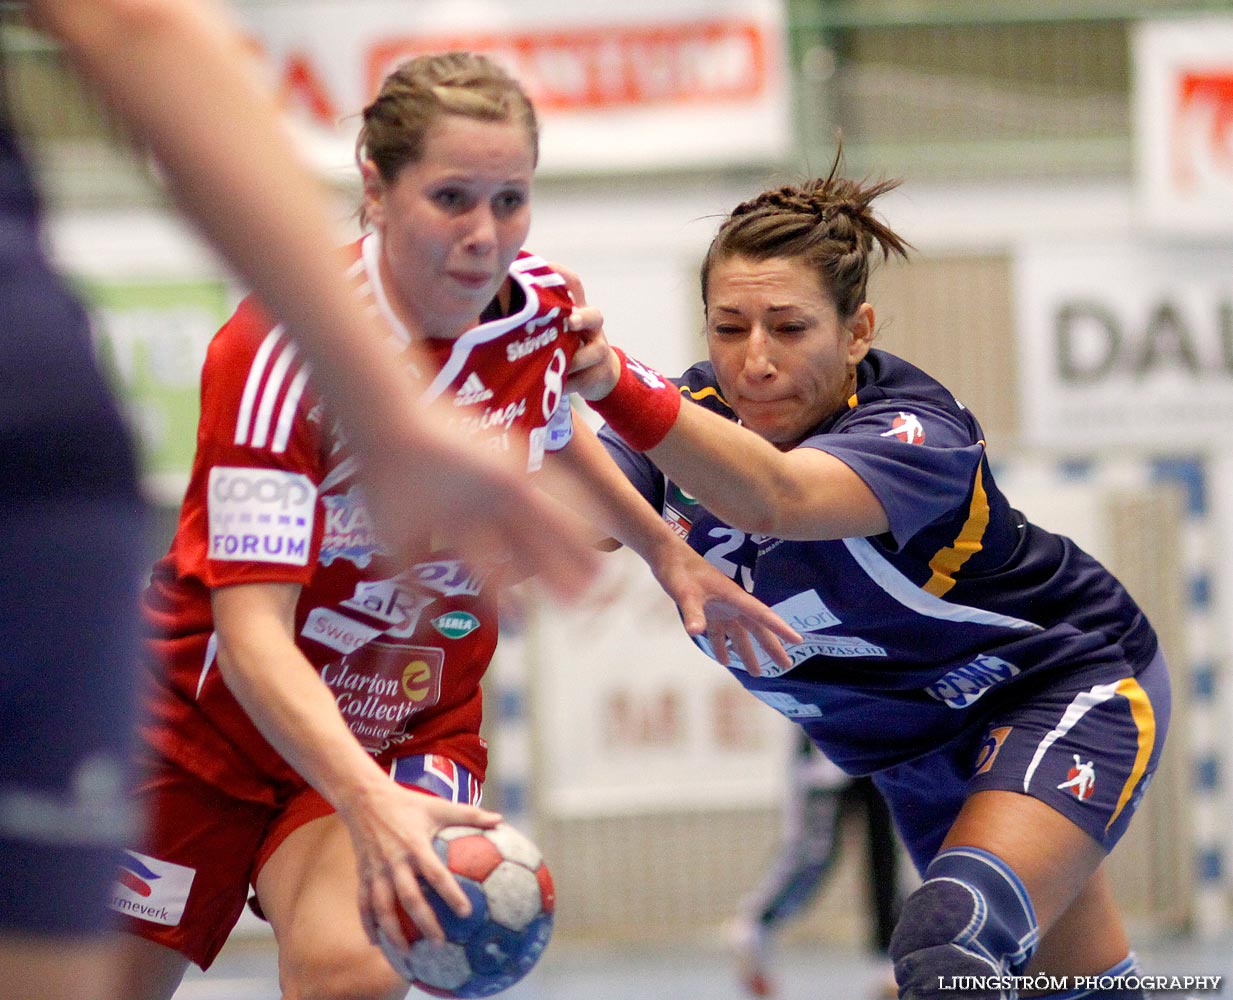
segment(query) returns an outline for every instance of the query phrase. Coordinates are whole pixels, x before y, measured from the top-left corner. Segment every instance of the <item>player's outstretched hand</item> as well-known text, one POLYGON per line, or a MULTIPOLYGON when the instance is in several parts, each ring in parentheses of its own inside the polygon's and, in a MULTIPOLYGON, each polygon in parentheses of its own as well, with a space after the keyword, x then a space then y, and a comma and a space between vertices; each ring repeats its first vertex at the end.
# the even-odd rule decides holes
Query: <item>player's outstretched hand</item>
POLYGON ((503 819, 499 814, 480 808, 452 803, 387 782, 381 788, 378 801, 370 801, 365 809, 343 816, 356 854, 359 878, 359 910, 365 931, 371 943, 378 944, 378 929, 399 949, 410 947, 399 920, 399 906, 426 938, 443 942, 443 930, 418 881, 421 876, 461 918, 470 914, 470 902, 451 873, 433 849, 432 840, 438 830, 447 825, 469 825, 487 829, 496 826, 503 819))
POLYGON ((792 665, 784 644, 799 644, 803 639, 781 617, 687 546, 675 545, 667 548, 652 561, 651 569, 662 588, 678 604, 685 629, 691 636, 705 635, 714 650, 715 658, 726 667, 729 663, 729 642, 735 650, 749 673, 757 677, 762 672, 756 646, 773 662, 786 670, 792 665))
POLYGON ((456 432, 448 430, 432 409, 419 409, 402 429, 388 428, 381 441, 361 455, 361 478, 377 534, 403 565, 422 555, 424 542, 429 535, 457 550, 465 560, 476 565, 510 562, 518 577, 537 576, 559 600, 577 602, 598 572, 598 557, 590 539, 580 531, 578 523, 534 486, 521 468, 516 468, 506 453, 481 449, 456 432))

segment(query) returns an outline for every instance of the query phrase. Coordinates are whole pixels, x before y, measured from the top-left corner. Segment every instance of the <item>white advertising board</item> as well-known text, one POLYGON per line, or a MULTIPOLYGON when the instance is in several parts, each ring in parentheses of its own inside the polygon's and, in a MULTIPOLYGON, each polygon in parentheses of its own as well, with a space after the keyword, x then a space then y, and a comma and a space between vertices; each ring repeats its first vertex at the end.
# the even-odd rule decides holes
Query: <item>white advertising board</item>
POLYGON ((542 118, 541 170, 551 173, 777 163, 791 146, 783 0, 630 0, 614 5, 548 0, 530 4, 506 0, 426 0, 412 4, 390 0, 300 0, 251 5, 242 15, 292 117, 323 167, 337 169, 349 166, 361 108, 371 100, 385 74, 406 58, 432 51, 466 49, 487 53, 505 65, 527 88, 542 118))
POLYGON ((562 817, 717 808, 768 807, 782 801, 792 724, 748 693, 729 672, 696 649, 683 631, 675 607, 637 557, 623 549, 603 557, 603 573, 594 595, 579 607, 555 612, 541 604, 527 642, 535 657, 536 734, 540 750, 539 801, 551 815, 562 817))
POLYGON ((1233 247, 1155 248, 1116 242, 1066 245, 1036 244, 1018 250, 1015 265, 1019 383, 1024 443, 1067 450, 1107 447, 1189 452, 1223 446, 1223 428, 1233 425, 1233 247))

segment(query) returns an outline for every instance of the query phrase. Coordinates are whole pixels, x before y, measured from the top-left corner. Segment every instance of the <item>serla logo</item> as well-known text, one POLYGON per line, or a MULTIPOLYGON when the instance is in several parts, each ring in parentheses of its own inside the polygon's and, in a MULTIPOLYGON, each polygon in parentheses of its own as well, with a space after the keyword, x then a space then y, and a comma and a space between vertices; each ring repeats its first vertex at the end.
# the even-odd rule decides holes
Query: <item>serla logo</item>
POLYGON ((431 623, 438 632, 449 639, 457 639, 465 637, 480 627, 480 622, 473 614, 466 612, 449 612, 432 619, 431 623))

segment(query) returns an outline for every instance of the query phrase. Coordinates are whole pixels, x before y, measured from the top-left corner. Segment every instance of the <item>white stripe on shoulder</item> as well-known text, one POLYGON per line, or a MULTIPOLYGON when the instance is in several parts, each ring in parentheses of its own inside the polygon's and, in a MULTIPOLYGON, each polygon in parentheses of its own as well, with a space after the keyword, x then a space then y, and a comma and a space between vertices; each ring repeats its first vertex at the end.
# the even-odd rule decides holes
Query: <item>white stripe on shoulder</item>
POLYGON ((288 339, 271 369, 262 392, 253 426, 250 446, 257 448, 265 447, 270 436, 274 412, 283 385, 290 369, 298 354, 298 347, 288 339))
POLYGON ((251 428, 250 424, 257 395, 270 357, 283 334, 284 330, 283 325, 277 325, 269 332, 260 346, 252 362, 242 395, 235 430, 234 445, 247 445, 251 428))
POLYGON ((544 258, 537 254, 529 253, 526 256, 518 257, 511 263, 510 270, 514 272, 522 272, 533 269, 543 269, 549 266, 544 258))
POLYGON ((311 369, 308 364, 304 364, 294 378, 289 388, 281 408, 271 447, 273 452, 280 454, 286 451, 299 403, 307 384, 311 369))
POLYGON ((359 467, 359 461, 352 455, 344 459, 323 479, 318 488, 319 495, 325 493, 334 486, 355 474, 359 467))
POLYGON ((1001 627, 1029 631, 1040 631, 1043 627, 1032 622, 986 610, 948 602, 927 592, 914 584, 879 553, 866 538, 847 538, 842 541, 854 559, 872 580, 893 599, 910 610, 927 617, 943 620, 1001 627))
POLYGON ((516 259, 510 268, 511 272, 521 275, 526 283, 544 287, 551 287, 565 285, 565 279, 550 267, 547 262, 537 255, 531 255, 527 257, 516 259))

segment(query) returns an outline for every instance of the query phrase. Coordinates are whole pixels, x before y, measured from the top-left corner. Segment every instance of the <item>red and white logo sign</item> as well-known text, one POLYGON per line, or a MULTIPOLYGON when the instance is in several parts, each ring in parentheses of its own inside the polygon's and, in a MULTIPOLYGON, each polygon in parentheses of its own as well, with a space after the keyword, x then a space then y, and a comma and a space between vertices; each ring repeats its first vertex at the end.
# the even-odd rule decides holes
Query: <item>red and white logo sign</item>
POLYGON ((1230 65, 1219 71, 1204 71, 1196 69, 1182 69, 1176 81, 1176 113, 1173 124, 1174 143, 1172 148, 1174 181, 1180 191, 1190 192, 1207 185, 1224 185, 1233 189, 1233 59, 1230 65))
POLYGON ((923 444, 925 440, 925 433, 922 423, 914 413, 900 411, 893 421, 891 429, 882 433, 881 437, 895 437, 907 444, 923 444))
POLYGON ((1156 227, 1196 234, 1227 234, 1233 231, 1233 21, 1224 18, 1147 22, 1140 26, 1135 35, 1136 135, 1139 193, 1148 218, 1156 227))
POLYGON ((1083 762, 1079 755, 1073 755, 1074 765, 1068 771, 1067 780, 1056 787, 1060 790, 1070 791, 1076 798, 1084 801, 1091 798, 1096 784, 1096 776, 1093 761, 1083 762))

